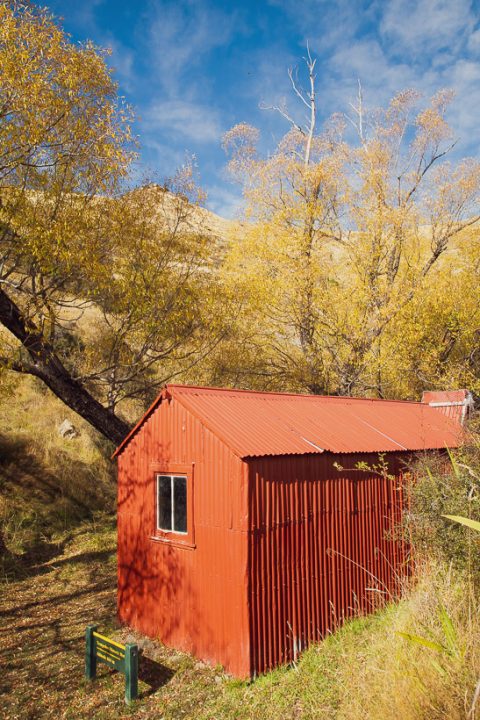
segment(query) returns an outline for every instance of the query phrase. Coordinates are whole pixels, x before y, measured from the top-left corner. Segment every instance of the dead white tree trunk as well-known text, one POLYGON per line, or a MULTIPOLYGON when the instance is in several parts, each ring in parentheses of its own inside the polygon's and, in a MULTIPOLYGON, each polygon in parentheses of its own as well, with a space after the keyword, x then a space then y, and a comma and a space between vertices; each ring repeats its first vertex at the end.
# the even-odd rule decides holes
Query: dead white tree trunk
POLYGON ((308 43, 307 44, 307 56, 304 60, 307 68, 309 81, 309 91, 303 90, 299 84, 293 68, 289 68, 288 75, 294 92, 308 110, 308 122, 304 127, 295 121, 289 112, 285 100, 279 105, 268 105, 264 103, 260 103, 260 109, 276 111, 298 132, 306 138, 304 161, 305 168, 309 166, 311 159, 312 147, 313 139, 315 134, 317 117, 316 82, 315 66, 317 59, 312 57, 308 43))

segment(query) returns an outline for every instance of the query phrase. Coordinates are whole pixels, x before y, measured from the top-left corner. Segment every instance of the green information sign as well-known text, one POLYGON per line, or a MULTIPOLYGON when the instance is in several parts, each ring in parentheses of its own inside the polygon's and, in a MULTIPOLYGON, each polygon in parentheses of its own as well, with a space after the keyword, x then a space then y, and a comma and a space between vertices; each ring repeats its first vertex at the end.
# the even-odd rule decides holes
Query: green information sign
POLYGON ((86 630, 85 676, 92 681, 96 676, 97 662, 101 662, 116 670, 125 674, 125 699, 128 704, 138 697, 138 647, 134 644, 121 644, 97 632, 97 626, 89 625, 86 630))

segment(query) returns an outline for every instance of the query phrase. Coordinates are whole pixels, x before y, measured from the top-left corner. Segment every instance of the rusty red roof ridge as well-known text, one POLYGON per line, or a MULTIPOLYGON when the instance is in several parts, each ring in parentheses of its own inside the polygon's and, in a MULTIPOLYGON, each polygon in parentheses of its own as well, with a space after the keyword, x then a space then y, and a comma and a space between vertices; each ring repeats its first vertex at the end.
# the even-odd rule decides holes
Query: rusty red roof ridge
POLYGON ((299 393, 264 390, 252 390, 240 388, 231 388, 212 386, 200 386, 177 383, 168 383, 164 388, 174 388, 182 390, 192 390, 222 392, 240 394, 248 394, 265 395, 272 399, 272 396, 285 397, 296 397, 304 399, 318 400, 320 399, 369 402, 381 402, 424 405, 421 401, 413 400, 406 400, 391 398, 375 398, 340 395, 329 395, 306 393, 299 393))
POLYGON ((240 458, 273 455, 306 454, 327 451, 336 453, 361 451, 388 452, 432 449, 458 445, 460 436, 457 422, 440 415, 425 403, 371 398, 350 398, 343 396, 327 396, 292 393, 267 392, 173 384, 166 385, 150 407, 117 448, 112 457, 118 456, 132 438, 163 400, 175 399, 198 419, 240 458), (343 410, 346 417, 334 417, 343 410), (231 402, 235 404, 235 413, 232 412, 231 402), (363 437, 362 428, 369 429, 363 437), (384 437, 384 442, 378 441, 378 436, 384 437), (372 415, 373 405, 378 409, 372 415), (400 415, 394 414, 396 406, 400 415), (251 420, 254 428, 248 426, 251 420), (264 399, 265 406, 259 404, 264 399), (236 416, 237 409, 241 417, 236 416))

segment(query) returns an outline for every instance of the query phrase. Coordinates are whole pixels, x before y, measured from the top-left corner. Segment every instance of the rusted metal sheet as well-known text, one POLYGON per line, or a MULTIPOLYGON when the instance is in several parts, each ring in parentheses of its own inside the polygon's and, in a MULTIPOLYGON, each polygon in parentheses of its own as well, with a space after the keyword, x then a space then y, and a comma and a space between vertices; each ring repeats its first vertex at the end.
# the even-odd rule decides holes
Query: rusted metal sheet
MULTIPOLYGON (((458 446, 462 439, 459 425, 423 403, 354 398, 299 395, 283 393, 267 393, 211 388, 199 388, 169 384, 155 403, 159 404, 163 396, 173 396, 240 457, 331 452, 393 452, 458 446)), ((155 404, 117 450, 117 456, 155 409, 155 404)))
POLYGON ((352 456, 313 456, 307 457, 284 457, 249 460, 250 476, 250 531, 249 535, 251 671, 254 675, 295 659, 301 650, 333 631, 348 617, 372 611, 400 594, 403 579, 409 570, 406 544, 398 531, 405 491, 401 470, 402 455, 390 457, 390 469, 393 479, 375 473, 351 470, 359 460, 371 466, 378 464, 378 455, 358 455, 352 465, 352 456), (339 471, 333 464, 338 461, 346 469, 339 471))

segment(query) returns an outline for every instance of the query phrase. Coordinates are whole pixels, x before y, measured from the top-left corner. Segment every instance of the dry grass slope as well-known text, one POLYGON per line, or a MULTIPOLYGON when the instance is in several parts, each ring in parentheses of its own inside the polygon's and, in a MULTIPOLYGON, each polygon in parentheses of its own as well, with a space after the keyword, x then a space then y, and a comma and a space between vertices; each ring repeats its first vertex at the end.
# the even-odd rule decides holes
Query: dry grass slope
POLYGON ((10 553, 3 570, 8 573, 58 552, 58 542, 64 542, 68 534, 78 523, 99 513, 114 512, 116 491, 114 468, 109 460, 106 442, 39 382, 32 378, 15 378, 0 400, 0 528, 10 553), (70 420, 80 434, 75 439, 65 439, 60 436, 58 429, 64 419, 70 420))

